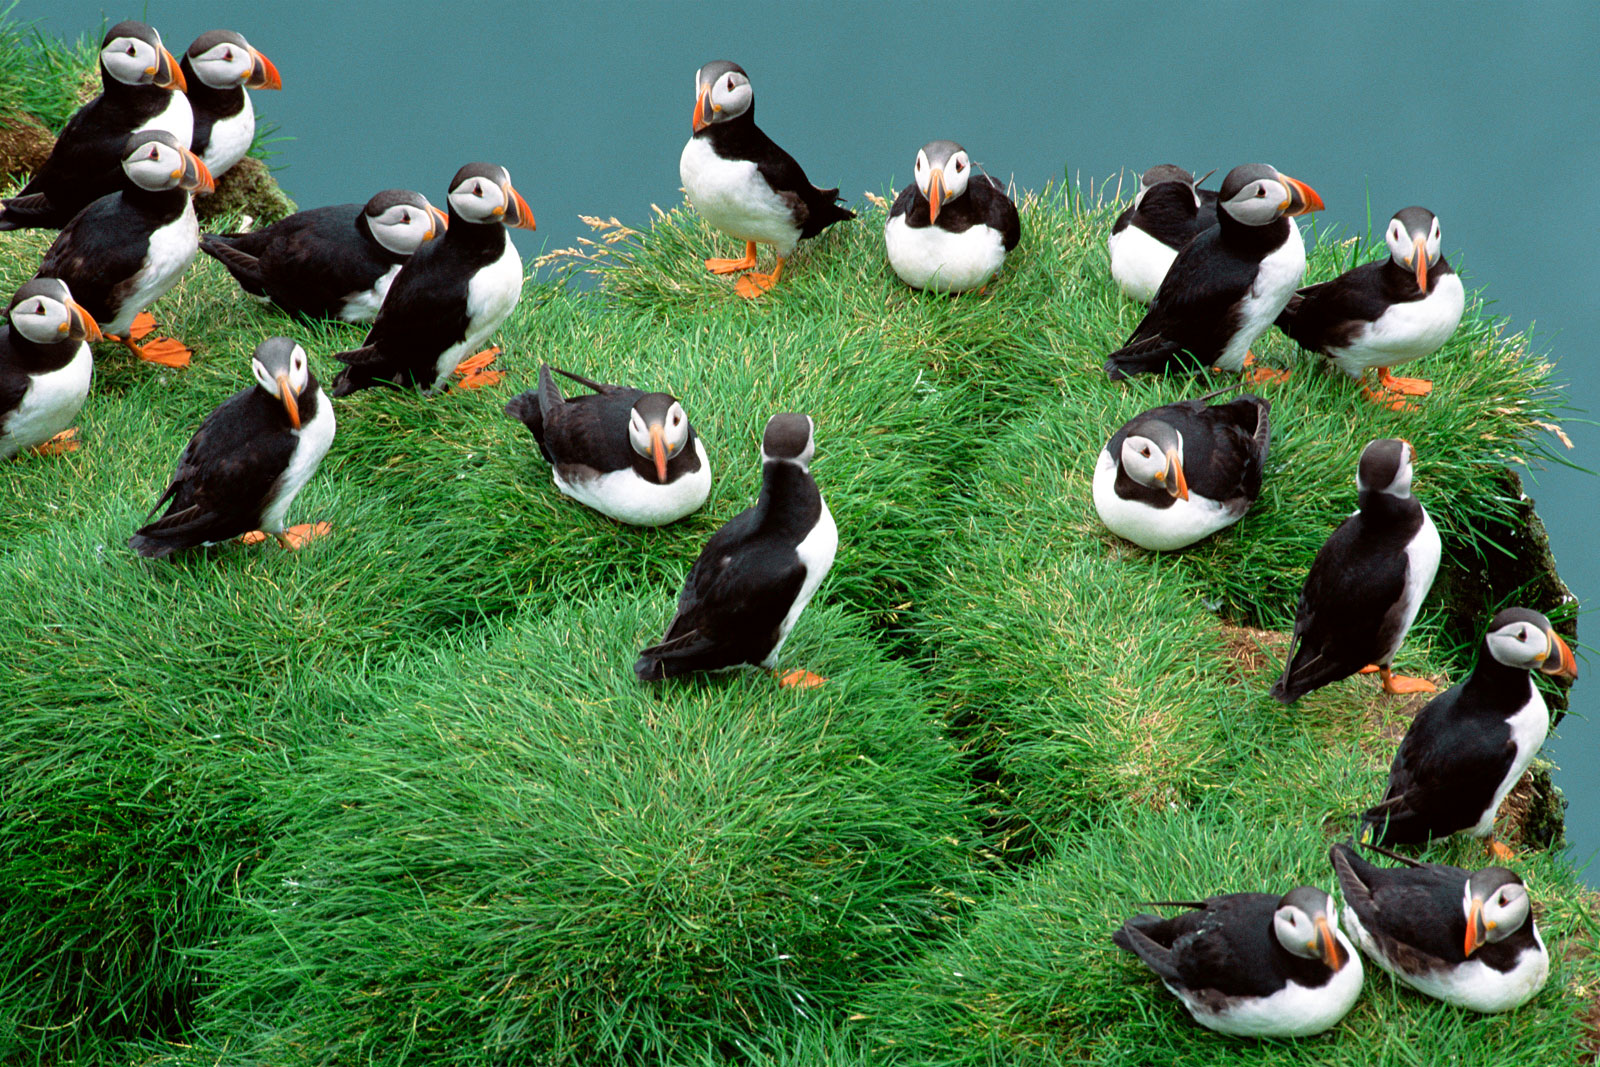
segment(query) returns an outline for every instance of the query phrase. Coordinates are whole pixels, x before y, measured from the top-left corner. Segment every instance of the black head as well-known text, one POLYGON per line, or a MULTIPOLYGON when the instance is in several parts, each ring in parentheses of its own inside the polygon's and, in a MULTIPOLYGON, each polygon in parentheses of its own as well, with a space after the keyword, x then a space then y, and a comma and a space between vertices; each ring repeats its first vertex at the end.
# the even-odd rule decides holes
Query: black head
POLYGON ((695 74, 696 103, 692 119, 693 132, 698 133, 710 125, 730 121, 751 112, 753 108, 753 88, 746 72, 738 64, 725 60, 716 60, 703 65, 695 74))
POLYGON ((150 25, 130 20, 120 22, 106 32, 99 55, 104 78, 132 86, 153 86, 164 89, 184 91, 187 85, 178 63, 163 46, 159 34, 150 25))
POLYGON ((143 190, 162 191, 180 188, 203 196, 214 190, 213 178, 203 161, 169 133, 159 130, 146 130, 132 134, 125 143, 122 156, 122 168, 128 179, 143 190))
POLYGON ((260 388, 282 403, 291 425, 298 430, 301 424, 298 401, 312 383, 306 352, 300 344, 289 338, 280 336, 267 338, 257 346, 252 357, 252 371, 260 388))
POLYGON ((766 425, 762 443, 763 462, 780 461, 796 462, 803 467, 808 467, 814 452, 814 422, 808 415, 797 413, 780 413, 771 417, 766 425))
POLYGON ((1382 492, 1403 498, 1410 498, 1416 450, 1405 438, 1376 439, 1367 445, 1360 458, 1357 475, 1358 492, 1382 492))
POLYGON ((535 229, 535 222, 528 204, 513 187, 507 169, 494 163, 474 162, 460 168, 450 183, 448 198, 453 213, 468 222, 479 224, 502 224, 516 228, 535 229))
POLYGON ((211 88, 225 90, 243 87, 258 89, 280 89, 282 82, 277 70, 270 60, 251 46, 242 35, 230 30, 220 29, 206 32, 194 40, 186 52, 185 61, 198 79, 211 88))
POLYGON ((1547 617, 1531 609, 1520 607, 1502 609, 1491 621, 1485 639, 1486 648, 1495 660, 1505 665, 1526 670, 1535 670, 1573 680, 1577 678, 1577 665, 1569 646, 1554 630, 1547 617))
POLYGON ((52 345, 67 341, 98 341, 102 334, 92 316, 73 300, 66 282, 52 278, 33 278, 18 289, 7 306, 6 315, 17 332, 35 344, 52 345))
POLYGON ((1438 220, 1432 212, 1420 206, 1403 208, 1393 216, 1384 236, 1391 255, 1391 261, 1404 270, 1414 271, 1420 292, 1428 292, 1428 268, 1438 263, 1441 256, 1441 232, 1438 220))
POLYGON ((680 403, 668 393, 645 393, 635 403, 630 411, 628 431, 631 445, 636 453, 653 462, 658 481, 664 484, 667 479, 667 463, 681 453, 691 440, 691 426, 680 403))
POLYGON ((1192 174, 1183 168, 1170 164, 1162 164, 1147 169, 1141 177, 1141 187, 1146 188, 1166 182, 1178 182, 1192 187, 1196 184, 1192 174))
POLYGON ((1349 955, 1336 935, 1337 921, 1331 897, 1321 889, 1301 885, 1281 897, 1274 915, 1274 932, 1283 949, 1297 956, 1312 959, 1319 959, 1331 969, 1337 971, 1348 961, 1349 955))
POLYGON ((1188 499, 1188 488, 1182 462, 1182 437, 1169 423, 1157 418, 1143 418, 1129 428, 1123 440, 1119 458, 1123 471, 1135 481, 1148 487, 1164 489, 1175 498, 1188 499))
POLYGON ((1323 209, 1323 202, 1315 191, 1302 182, 1283 174, 1273 167, 1265 164, 1245 164, 1233 168, 1224 179, 1219 195, 1219 207, 1235 220, 1248 226, 1265 226, 1287 215, 1298 215, 1323 209))
POLYGON ((1467 922, 1464 944, 1464 955, 1469 957, 1484 944, 1501 941, 1511 936, 1527 922, 1531 913, 1531 900, 1524 882, 1513 872, 1503 867, 1491 867, 1474 872, 1465 883, 1462 905, 1467 922))

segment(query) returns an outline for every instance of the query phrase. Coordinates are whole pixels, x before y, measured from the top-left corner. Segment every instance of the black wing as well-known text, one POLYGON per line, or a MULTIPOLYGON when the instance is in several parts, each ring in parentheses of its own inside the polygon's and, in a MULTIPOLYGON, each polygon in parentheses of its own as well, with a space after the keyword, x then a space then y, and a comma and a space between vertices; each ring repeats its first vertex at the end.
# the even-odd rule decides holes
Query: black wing
POLYGON ((1394 756, 1384 799, 1363 814, 1363 823, 1373 828, 1373 839, 1379 843, 1420 843, 1474 826, 1515 760, 1516 748, 1504 721, 1485 722, 1461 710, 1465 684, 1458 684, 1429 702, 1412 721, 1394 756))
POLYGON ((975 208, 985 224, 1002 234, 1003 246, 1007 252, 1014 250, 1020 240, 1020 218, 1015 205, 999 182, 987 173, 976 177, 969 185, 967 196, 973 199, 975 208))
POLYGON ((1329 854, 1340 884, 1342 896, 1388 959, 1409 974, 1422 974, 1464 962, 1465 918, 1462 909, 1463 889, 1470 875, 1466 870, 1433 863, 1393 868, 1379 867, 1364 860, 1350 846, 1336 842, 1329 854))
POLYGON ((1384 270, 1388 260, 1360 265, 1330 281, 1300 288, 1279 317, 1276 324, 1294 340, 1308 350, 1321 352, 1348 346, 1357 331, 1379 318, 1392 302, 1385 289, 1384 270))
POLYGON ((924 205, 922 212, 926 216, 926 199, 914 183, 903 188, 893 202, 889 212, 889 218, 904 216, 909 216, 916 207, 919 201, 924 205))
POLYGON ((398 273, 361 348, 334 354, 334 358, 350 365, 335 381, 334 396, 340 396, 384 382, 406 383, 420 373, 429 375, 425 385, 432 385, 431 369, 436 359, 445 349, 463 340, 470 322, 462 284, 441 284, 441 278, 453 277, 447 265, 441 271, 433 262, 449 254, 443 241, 425 242, 398 273))
POLYGON ((119 192, 100 198, 83 210, 65 226, 47 251, 37 272, 38 276, 58 278, 66 282, 75 301, 82 305, 98 322, 114 320, 122 295, 119 291, 143 266, 149 247, 148 235, 141 239, 131 236, 141 232, 141 220, 138 213, 128 208, 119 192))
POLYGON ((121 155, 133 127, 131 117, 125 120, 103 95, 91 101, 72 116, 62 130, 47 160, 19 194, 18 200, 43 194, 44 201, 30 199, 13 211, 10 202, 0 220, 0 229, 31 227, 61 227, 97 198, 116 192, 122 184, 121 155))
POLYGON ((1179 252, 1145 316, 1122 347, 1109 355, 1104 369, 1113 380, 1141 373, 1159 373, 1175 366, 1191 369, 1213 365, 1236 330, 1236 304, 1253 283, 1258 266, 1229 253, 1220 243, 1220 227, 1214 227, 1197 236, 1179 252))

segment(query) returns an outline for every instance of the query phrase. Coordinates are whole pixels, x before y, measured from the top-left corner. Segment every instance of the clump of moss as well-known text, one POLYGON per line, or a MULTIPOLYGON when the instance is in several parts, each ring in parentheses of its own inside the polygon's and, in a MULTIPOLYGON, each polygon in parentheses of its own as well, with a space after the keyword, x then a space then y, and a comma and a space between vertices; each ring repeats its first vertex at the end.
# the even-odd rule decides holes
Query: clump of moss
POLYGON ((223 216, 249 215, 259 223, 275 221, 295 212, 298 206, 280 189, 264 162, 248 155, 217 180, 215 190, 210 196, 196 198, 196 211, 202 223, 223 216))
POLYGON ((54 144, 54 139, 49 130, 30 115, 20 112, 12 112, 0 117, 0 175, 9 178, 33 173, 46 161, 54 144))

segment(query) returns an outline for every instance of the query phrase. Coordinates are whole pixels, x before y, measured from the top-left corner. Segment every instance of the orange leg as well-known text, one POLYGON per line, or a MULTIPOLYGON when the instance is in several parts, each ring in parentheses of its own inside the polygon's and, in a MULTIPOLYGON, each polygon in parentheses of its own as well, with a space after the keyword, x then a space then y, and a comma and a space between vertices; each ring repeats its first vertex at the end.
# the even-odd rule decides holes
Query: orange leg
POLYGON ((1384 691, 1393 695, 1398 695, 1422 692, 1436 692, 1437 688, 1434 684, 1424 679, 1393 674, 1389 668, 1380 666, 1378 670, 1384 691))
POLYGON ((105 339, 120 343, 139 359, 174 368, 186 367, 191 363, 192 351, 180 342, 170 338, 162 338, 141 345, 131 338, 131 329, 129 337, 107 335, 105 339))
POLYGON ((780 255, 776 261, 774 269, 770 275, 752 271, 740 277, 736 283, 735 290, 738 295, 747 299, 754 298, 772 287, 781 277, 785 261, 780 255))
POLYGON ((1513 860, 1516 854, 1511 848, 1502 842, 1495 839, 1491 836, 1488 840, 1487 844, 1489 855, 1495 859, 1504 862, 1513 860))
MULTIPOLYGON (((308 524, 301 524, 290 527, 273 536, 285 550, 294 551, 302 547, 311 540, 331 533, 332 525, 324 521, 308 524)), ((246 546, 262 543, 268 537, 264 531, 255 530, 240 536, 239 541, 246 546)))
POLYGON ((464 379, 458 384, 463 388, 473 389, 497 383, 504 378, 504 372, 484 370, 501 354, 501 349, 496 345, 463 360, 457 367, 455 373, 464 379))
POLYGON ((1378 380, 1381 387, 1391 392, 1411 396, 1425 396, 1431 393, 1433 386, 1431 381, 1418 378, 1393 377, 1387 367, 1379 367, 1378 372, 1378 380))
POLYGON ((827 682, 825 678, 806 670, 797 668, 783 673, 773 672, 778 679, 781 687, 789 688, 790 687, 807 689, 821 686, 827 682))
POLYGON ((55 435, 47 441, 33 448, 34 452, 41 455, 59 455, 75 451, 80 448, 80 443, 77 439, 79 431, 75 428, 70 428, 55 435))
POLYGON ((715 258, 709 258, 705 260, 705 267, 714 274, 726 274, 749 270, 755 268, 757 261, 757 246, 753 240, 746 243, 746 253, 742 259, 715 258))
POLYGON ((1273 369, 1255 365, 1256 359, 1252 352, 1247 352, 1242 364, 1244 371, 1244 380, 1253 384, 1268 384, 1286 381, 1292 376, 1290 371, 1273 369))

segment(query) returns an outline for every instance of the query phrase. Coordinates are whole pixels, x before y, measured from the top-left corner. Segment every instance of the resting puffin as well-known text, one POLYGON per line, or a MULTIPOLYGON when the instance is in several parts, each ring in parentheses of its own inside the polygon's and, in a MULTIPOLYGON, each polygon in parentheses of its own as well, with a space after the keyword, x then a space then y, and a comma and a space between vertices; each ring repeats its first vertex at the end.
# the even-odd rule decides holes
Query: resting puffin
POLYGON ((1114 533, 1145 548, 1164 551, 1185 547, 1240 520, 1258 497, 1270 442, 1269 401, 1246 393, 1227 403, 1208 406, 1203 398, 1162 406, 1142 413, 1120 428, 1099 454, 1093 482, 1094 503, 1103 522, 1114 533))
POLYGON ((1408 865, 1389 869, 1365 862, 1351 846, 1336 842, 1329 853, 1345 900, 1344 919, 1361 950, 1381 968, 1418 991, 1453 1005, 1488 1014, 1519 1008, 1543 988, 1549 973, 1549 956, 1532 917, 1530 895, 1520 877, 1504 867, 1491 867, 1474 872, 1442 864, 1420 863, 1381 849, 1377 850, 1408 865))
POLYGON ((1177 254, 1145 316, 1121 348, 1111 353, 1104 367, 1113 381, 1136 374, 1205 367, 1237 372, 1246 365, 1249 346, 1273 323, 1302 280, 1306 258, 1303 240, 1291 217, 1322 209, 1324 203, 1312 188, 1262 163, 1237 166, 1224 179, 1219 195, 1217 224, 1196 236, 1177 254))
MULTIPOLYGON (((1578 672, 1571 650, 1541 613, 1524 608, 1507 608, 1492 618, 1485 640, 1487 655, 1481 655, 1470 676, 1429 702, 1411 722, 1394 758, 1384 799, 1363 815, 1363 836, 1379 843, 1418 843, 1464 831, 1475 837, 1490 837, 1501 802, 1516 785, 1545 740, 1550 722, 1545 701, 1529 672, 1534 670, 1572 680, 1578 672)), ((1502 858, 1510 858, 1509 849, 1491 839, 1491 848, 1502 858)))
POLYGON ((162 518, 139 529, 128 542, 141 557, 162 558, 182 549, 214 544, 261 530, 274 536, 285 549, 295 549, 329 529, 325 522, 285 528, 288 507, 316 470, 331 445, 335 431, 334 409, 310 371, 305 350, 290 338, 272 336, 256 347, 251 362, 256 384, 235 394, 208 415, 181 455, 171 481, 150 514, 169 504, 162 518))
POLYGON ((478 373, 495 357, 487 352, 465 359, 509 317, 521 294, 523 278, 520 258, 505 228, 535 229, 535 222, 528 204, 513 187, 506 168, 481 161, 463 166, 451 181, 448 197, 448 228, 442 239, 423 244, 399 271, 361 348, 333 355, 347 365, 333 381, 335 398, 378 385, 413 386, 431 393, 439 391, 459 367, 472 373, 462 384, 469 388, 499 380, 496 372, 478 373))
POLYGON ((914 183, 902 190, 893 203, 884 231, 888 259, 896 274, 912 288, 959 293, 981 288, 1001 270, 1007 253, 1015 249, 1021 236, 1018 211, 999 183, 987 174, 972 180, 972 166, 966 151, 953 141, 941 140, 928 143, 918 153, 914 167, 914 183))
POLYGON ((507 415, 523 422, 533 435, 544 458, 551 464, 554 483, 562 493, 612 518, 631 525, 654 526, 671 523, 701 508, 710 492, 711 478, 705 451, 680 403, 668 394, 591 381, 566 371, 556 372, 595 391, 569 400, 564 397, 547 364, 540 364, 538 388, 515 397, 504 407, 507 415))
POLYGON ((1150 968, 1202 1026, 1231 1036, 1296 1037, 1319 1033, 1338 1023, 1355 1003, 1363 984, 1363 967, 1350 942, 1339 929, 1333 899, 1320 889, 1303 885, 1280 897, 1264 893, 1223 894, 1192 902, 1161 902, 1191 909, 1168 919, 1142 913, 1127 920, 1111 939, 1118 947, 1135 954, 1150 968))
POLYGON ((210 193, 213 179, 200 159, 165 131, 147 131, 129 137, 122 164, 126 179, 122 190, 94 202, 64 227, 45 255, 37 275, 62 279, 98 322, 108 339, 114 337, 139 358, 175 368, 188 365, 191 353, 184 345, 168 339, 140 346, 128 332, 138 314, 176 285, 198 251, 199 231, 190 193, 210 193))
POLYGON ((1142 175, 1141 186, 1132 204, 1117 217, 1107 241, 1113 279, 1125 295, 1146 305, 1152 300, 1179 250, 1194 237, 1217 223, 1217 192, 1197 189, 1198 184, 1188 170, 1166 163, 1149 169, 1142 175))
POLYGON ((243 36, 230 30, 215 30, 202 34, 190 46, 180 63, 195 121, 190 149, 200 156, 215 177, 220 177, 243 158, 256 134, 253 105, 247 89, 281 90, 281 76, 268 58, 250 46, 243 36))
POLYGON ((166 131, 187 148, 193 134, 193 115, 184 91, 186 83, 176 60, 163 48, 159 34, 150 25, 124 20, 106 33, 99 55, 103 92, 75 113, 62 130, 46 162, 17 196, 0 203, 0 230, 40 227, 60 228, 98 198, 116 192, 123 177, 119 167, 129 135, 148 130, 166 131))
POLYGON ((1278 317, 1278 326, 1305 348, 1321 353, 1348 376, 1360 380, 1368 367, 1378 369, 1378 390, 1364 390, 1370 399, 1403 409, 1408 406, 1401 396, 1429 394, 1431 381, 1391 377, 1389 367, 1433 354, 1452 336, 1464 312, 1464 290, 1460 279, 1441 254, 1439 221, 1428 209, 1413 206, 1395 213, 1385 234, 1390 258, 1358 266, 1333 280, 1300 289, 1278 317))
POLYGON ((753 90, 744 69, 729 61, 713 61, 695 73, 696 103, 692 122, 693 132, 680 157, 680 177, 689 201, 710 226, 747 243, 743 259, 706 259, 706 268, 716 274, 744 272, 734 287, 739 295, 751 299, 775 284, 800 240, 817 235, 830 224, 855 217, 854 213, 838 205, 838 189, 820 189, 811 184, 799 164, 754 124, 753 90), (755 273, 757 243, 774 245, 778 257, 771 275, 755 273))
POLYGON ((85 401, 92 377, 92 360, 88 343, 100 337, 95 319, 73 300, 66 284, 57 279, 34 279, 21 286, 7 308, 8 327, 0 327, 0 458, 8 458, 30 448, 46 452, 72 451, 77 447, 70 427, 85 401))
POLYGON ((1394 675, 1389 668, 1433 582, 1441 557, 1441 540, 1430 516, 1411 493, 1415 447, 1403 439, 1378 439, 1366 445, 1357 467, 1358 509, 1335 529, 1316 555, 1301 592, 1286 667, 1270 694, 1285 705, 1313 690, 1356 673, 1379 672, 1385 691, 1394 694, 1435 690, 1427 680, 1394 675))
MULTIPOLYGON (((837 527, 808 469, 814 452, 814 423, 805 414, 783 413, 770 417, 762 441, 763 481, 759 501, 727 523, 712 536, 691 569, 663 641, 642 651, 633 669, 642 681, 660 680, 693 672, 752 665, 772 670, 790 631, 833 563, 838 541, 837 527)), ((783 686, 821 686, 826 679, 798 668, 780 676, 783 686)))
POLYGON ((274 302, 292 315, 361 323, 373 321, 396 275, 419 246, 445 232, 449 218, 418 193, 398 189, 379 192, 364 205, 343 204, 302 211, 263 228, 247 232, 201 237, 200 249, 219 261, 251 296, 274 302))

